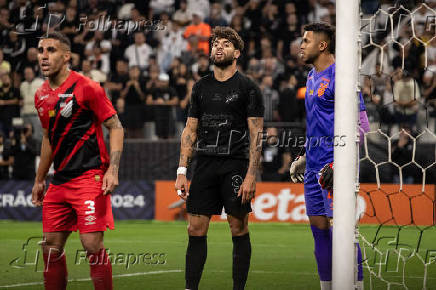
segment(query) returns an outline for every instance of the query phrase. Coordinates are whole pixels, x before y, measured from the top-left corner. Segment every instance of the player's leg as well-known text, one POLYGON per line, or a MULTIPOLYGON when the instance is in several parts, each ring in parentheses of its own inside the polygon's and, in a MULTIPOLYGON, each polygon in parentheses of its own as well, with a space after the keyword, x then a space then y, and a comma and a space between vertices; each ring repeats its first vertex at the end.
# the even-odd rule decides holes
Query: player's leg
POLYGON ((43 258, 45 267, 44 272, 44 284, 46 289, 66 289, 68 272, 67 274, 66 257, 63 250, 68 237, 71 232, 76 230, 76 217, 74 212, 70 206, 65 203, 64 195, 65 189, 63 185, 55 185, 51 184, 48 189, 44 198, 42 212, 43 232, 44 240, 42 244, 43 258))
POLYGON ((103 243, 104 232, 100 231, 98 232, 81 233, 80 238, 82 245, 87 254, 87 257, 89 261, 90 269, 90 275, 96 290, 105 290, 112 289, 112 271, 111 262, 108 256, 103 243))
POLYGON ((186 254, 185 276, 186 284, 186 289, 197 290, 202 274, 207 256, 207 234, 209 226, 211 215, 188 214, 188 235, 189 239, 186 254))
POLYGON ((309 216, 310 225, 314 240, 314 253, 317 263, 319 277, 322 290, 327 289, 331 289, 332 271, 332 230, 329 225, 330 223, 329 219, 325 216, 309 216))
POLYGON ((90 267, 90 274, 95 289, 112 289, 112 266, 109 258, 103 243, 104 232, 108 227, 113 230, 114 226, 110 197, 110 195, 104 195, 101 188, 103 176, 101 172, 96 170, 91 170, 69 183, 70 191, 69 190, 68 201, 72 204, 77 216, 77 223, 83 248, 86 252, 90 267))
POLYGON ((330 226, 330 222, 328 217, 332 217, 332 211, 327 207, 326 209, 326 204, 321 187, 318 183, 317 172, 309 171, 305 173, 305 182, 304 187, 306 207, 306 211, 309 218, 310 226, 314 240, 314 254, 316 259, 319 277, 322 290, 331 289, 332 271, 332 234, 330 226))
POLYGON ((186 254, 186 266, 185 271, 186 289, 197 290, 200 281, 207 256, 207 234, 211 215, 220 214, 223 206, 219 195, 219 176, 216 170, 220 165, 216 158, 210 157, 198 156, 197 163, 189 190, 189 195, 187 200, 188 224, 188 233, 189 239, 186 254))
POLYGON ((46 290, 59 290, 66 289, 68 273, 67 272, 66 259, 64 249, 66 241, 71 232, 67 231, 62 231, 58 232, 43 232, 43 241, 41 245, 42 246, 44 265, 44 285, 46 290))
POLYGON ((249 212, 251 212, 251 206, 250 202, 242 204, 242 198, 237 196, 239 189, 243 182, 243 177, 245 177, 248 166, 248 161, 246 160, 228 159, 221 169, 225 172, 221 188, 221 195, 228 218, 229 225, 231 230, 233 243, 233 289, 244 289, 247 279, 250 266, 251 254, 251 245, 248 227, 248 220, 249 212))
POLYGON ((232 270, 233 282, 233 290, 239 290, 244 289, 247 279, 250 266, 251 254, 251 245, 248 227, 248 214, 240 216, 233 216, 229 214, 227 217, 229 224, 232 236, 233 246, 233 266, 232 270))

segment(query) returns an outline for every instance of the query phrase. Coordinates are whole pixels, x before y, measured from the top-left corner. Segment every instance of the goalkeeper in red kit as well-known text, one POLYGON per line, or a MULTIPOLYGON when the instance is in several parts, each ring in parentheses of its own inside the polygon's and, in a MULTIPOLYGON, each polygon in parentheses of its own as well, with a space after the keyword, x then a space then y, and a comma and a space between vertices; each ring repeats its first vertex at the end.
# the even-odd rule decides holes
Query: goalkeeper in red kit
POLYGON ((71 232, 79 229, 81 242, 87 254, 90 266, 90 273, 95 289, 112 289, 112 266, 103 244, 103 233, 107 228, 114 229, 110 195, 118 184, 118 170, 123 144, 123 128, 110 101, 99 84, 80 74, 69 70, 68 65, 71 58, 70 42, 68 38, 57 32, 52 32, 40 40, 38 46, 38 59, 41 70, 46 80, 35 94, 35 104, 43 129, 43 134, 40 161, 32 193, 32 202, 37 206, 42 206, 43 235, 44 239, 42 245, 44 261, 44 281, 45 289, 66 289, 67 281, 67 272, 64 248, 67 239, 71 232), (105 145, 101 124, 108 128, 110 137, 110 158, 105 145), (55 171, 52 181, 45 194, 46 175, 53 162, 55 171))

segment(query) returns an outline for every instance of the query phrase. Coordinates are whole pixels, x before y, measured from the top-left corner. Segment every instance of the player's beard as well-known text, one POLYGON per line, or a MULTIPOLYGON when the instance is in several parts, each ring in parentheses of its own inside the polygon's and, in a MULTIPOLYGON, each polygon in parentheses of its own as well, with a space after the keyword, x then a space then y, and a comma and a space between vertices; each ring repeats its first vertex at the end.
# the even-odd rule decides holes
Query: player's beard
POLYGON ((222 69, 223 69, 232 65, 234 59, 232 55, 231 55, 227 57, 224 57, 221 61, 217 61, 213 55, 211 58, 211 60, 214 65, 222 69))

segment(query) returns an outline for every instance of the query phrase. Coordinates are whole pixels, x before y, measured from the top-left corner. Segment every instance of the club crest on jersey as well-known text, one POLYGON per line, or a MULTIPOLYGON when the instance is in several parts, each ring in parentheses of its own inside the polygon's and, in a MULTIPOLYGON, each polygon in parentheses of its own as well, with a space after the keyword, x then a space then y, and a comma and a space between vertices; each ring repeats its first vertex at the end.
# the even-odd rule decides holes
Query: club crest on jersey
POLYGON ((328 87, 328 83, 321 83, 319 88, 317 92, 318 96, 319 97, 320 97, 324 94, 327 87, 328 87))
POLYGON ((63 106, 63 107, 61 111, 61 116, 67 118, 69 118, 72 114, 72 108, 73 102, 71 101, 67 103, 63 106))
POLYGON ((49 113, 49 117, 54 117, 55 115, 55 111, 53 110, 49 110, 48 115, 49 113))

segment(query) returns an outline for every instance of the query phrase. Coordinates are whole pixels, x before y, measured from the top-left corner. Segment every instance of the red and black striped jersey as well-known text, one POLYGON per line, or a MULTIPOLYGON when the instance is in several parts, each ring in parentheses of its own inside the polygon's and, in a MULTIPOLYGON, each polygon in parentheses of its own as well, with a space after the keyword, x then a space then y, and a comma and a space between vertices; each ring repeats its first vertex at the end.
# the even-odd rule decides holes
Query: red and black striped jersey
POLYGON ((51 147, 55 173, 52 183, 61 184, 81 175, 91 169, 101 169, 105 171, 110 163, 102 132, 102 123, 117 113, 114 109, 104 90, 99 84, 76 72, 72 71, 62 85, 55 89, 51 89, 47 79, 35 94, 35 105, 43 128, 48 130, 48 134, 51 147))

